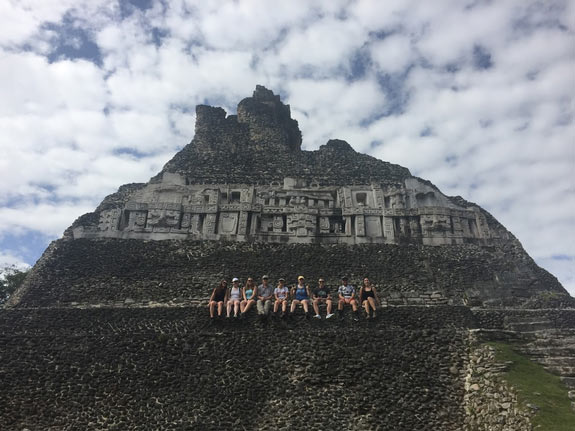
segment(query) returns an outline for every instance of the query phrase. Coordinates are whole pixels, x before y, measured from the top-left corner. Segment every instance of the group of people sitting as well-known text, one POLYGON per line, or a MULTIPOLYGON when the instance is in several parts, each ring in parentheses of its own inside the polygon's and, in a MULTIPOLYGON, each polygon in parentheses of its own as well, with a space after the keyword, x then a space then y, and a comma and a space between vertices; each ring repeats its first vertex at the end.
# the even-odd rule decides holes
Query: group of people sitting
MULTIPOLYGON (((304 276, 299 276, 296 284, 291 287, 287 286, 284 278, 280 278, 275 288, 270 284, 268 275, 263 275, 261 283, 258 287, 251 276, 242 287, 238 278, 233 278, 231 287, 227 286, 227 282, 224 278, 217 287, 213 289, 209 302, 210 319, 214 319, 217 313, 220 318, 226 308, 226 318, 231 318, 233 313, 233 318, 243 318, 255 303, 258 314, 263 320, 268 317, 273 304, 273 316, 284 318, 292 316, 298 306, 303 308, 306 318, 310 318, 310 304, 315 314, 314 318, 321 319, 320 310, 320 305, 326 305, 326 319, 330 319, 336 314, 332 312, 333 303, 332 295, 323 278, 319 278, 317 286, 312 290, 305 282, 304 276), (291 298, 291 304, 288 312, 288 303, 291 298)), ((337 313, 343 318, 344 306, 350 306, 354 314, 354 320, 359 320, 359 305, 364 308, 367 319, 374 318, 376 314, 376 306, 380 303, 375 286, 371 284, 368 278, 364 278, 360 291, 356 295, 356 288, 349 283, 347 277, 342 277, 342 283, 337 290, 337 313)))

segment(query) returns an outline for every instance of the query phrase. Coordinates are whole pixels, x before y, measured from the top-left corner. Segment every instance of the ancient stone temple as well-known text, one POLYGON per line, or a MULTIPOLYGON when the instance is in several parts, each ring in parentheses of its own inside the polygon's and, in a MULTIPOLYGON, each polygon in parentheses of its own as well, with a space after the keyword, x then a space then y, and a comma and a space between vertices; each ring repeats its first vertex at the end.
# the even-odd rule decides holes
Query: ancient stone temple
POLYGON ((478 389, 487 383, 477 369, 492 366, 476 359, 488 357, 476 348, 484 332, 491 337, 528 334, 543 363, 575 388, 575 367, 565 363, 565 353, 541 356, 539 332, 555 340, 554 353, 575 334, 574 302, 554 276, 536 265, 515 237, 482 208, 459 197, 447 197, 429 181, 412 176, 408 169, 356 152, 346 141, 332 139, 315 151, 301 150, 302 135, 288 105, 266 88, 257 86, 252 96, 239 102, 236 115, 229 115, 221 108, 197 106, 195 137, 147 183, 123 185, 92 212, 79 217, 60 239, 52 243, 0 315, 0 429, 301 429, 459 430, 481 425, 490 429, 528 429, 529 416, 516 409, 516 394, 502 391, 503 409, 478 389), (274 284, 281 276, 291 284, 302 273, 313 287, 320 276, 335 290, 343 274, 356 286, 366 276, 377 285, 382 306, 377 319, 306 320, 300 311, 292 321, 256 322, 255 312, 243 321, 221 319, 210 326, 206 303, 219 279, 258 277, 267 273, 274 284), (504 413, 485 416, 494 409, 504 413))
POLYGON ((427 181, 411 176, 407 169, 358 154, 344 141, 332 140, 315 152, 300 151, 301 135, 296 121, 290 118, 290 110, 270 91, 258 85, 252 98, 244 99, 238 106, 238 114, 227 116, 222 109, 203 106, 197 108, 196 137, 192 143, 175 157, 156 178, 126 196, 122 202, 98 211, 99 224, 76 223, 72 231, 73 238, 193 239, 200 240, 262 241, 277 243, 360 244, 369 243, 438 245, 471 243, 488 244, 511 239, 506 231, 495 226, 489 227, 485 214, 477 206, 447 197, 427 181))

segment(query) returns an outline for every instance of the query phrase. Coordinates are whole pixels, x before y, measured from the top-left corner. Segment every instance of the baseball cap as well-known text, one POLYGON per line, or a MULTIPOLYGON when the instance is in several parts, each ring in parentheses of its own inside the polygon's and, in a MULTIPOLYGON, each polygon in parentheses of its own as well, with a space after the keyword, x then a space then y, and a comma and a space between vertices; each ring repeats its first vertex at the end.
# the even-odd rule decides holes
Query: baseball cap
POLYGON ((305 279, 305 277, 301 275, 299 277, 298 275, 298 280, 303 279, 305 279))
POLYGON ((239 279, 236 277, 235 276, 232 280, 232 282, 239 282, 239 279))
POLYGON ((267 279, 270 278, 266 275, 263 275, 262 278, 263 279, 267 279))

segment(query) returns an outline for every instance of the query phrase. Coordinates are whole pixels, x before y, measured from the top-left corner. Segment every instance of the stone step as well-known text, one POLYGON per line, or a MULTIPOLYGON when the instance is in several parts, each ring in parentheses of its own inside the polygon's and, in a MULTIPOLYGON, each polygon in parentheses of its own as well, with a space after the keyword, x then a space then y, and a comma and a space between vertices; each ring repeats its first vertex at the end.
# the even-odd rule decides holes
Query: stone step
POLYGON ((553 357, 549 357, 537 358, 536 361, 546 366, 555 367, 566 367, 575 368, 575 356, 557 356, 553 357))
POLYGON ((510 315, 505 317, 505 322, 508 323, 528 323, 534 321, 551 321, 547 317, 539 315, 534 315, 516 316, 510 315))
POLYGON ((509 322, 506 326, 506 328, 514 331, 523 332, 532 332, 545 330, 554 329, 554 325, 553 322, 546 320, 540 320, 542 321, 524 322, 509 322))
POLYGON ((567 388, 571 389, 575 389, 575 377, 569 377, 563 376, 559 378, 565 385, 567 388))
POLYGON ((575 366, 546 366, 545 368, 550 372, 559 376, 564 377, 571 377, 575 378, 575 366))
POLYGON ((561 346, 562 345, 546 347, 548 346, 538 346, 528 345, 520 349, 521 351, 529 356, 536 358, 543 357, 575 357, 575 345, 571 345, 561 346))

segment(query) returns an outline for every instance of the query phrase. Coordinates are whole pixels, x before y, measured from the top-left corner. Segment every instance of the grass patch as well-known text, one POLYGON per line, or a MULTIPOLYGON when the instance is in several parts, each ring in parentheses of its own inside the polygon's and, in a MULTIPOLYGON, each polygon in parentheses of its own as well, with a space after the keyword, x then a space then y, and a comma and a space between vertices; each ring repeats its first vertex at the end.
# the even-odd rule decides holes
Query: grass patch
POLYGON ((525 409, 527 404, 536 404, 540 409, 531 419, 536 430, 547 431, 575 431, 575 413, 571 408, 565 385, 561 382, 559 377, 548 372, 540 365, 513 350, 511 345, 499 342, 486 343, 495 348, 496 361, 500 362, 509 361, 513 362, 508 371, 504 373, 504 379, 516 389, 520 403, 525 409))

